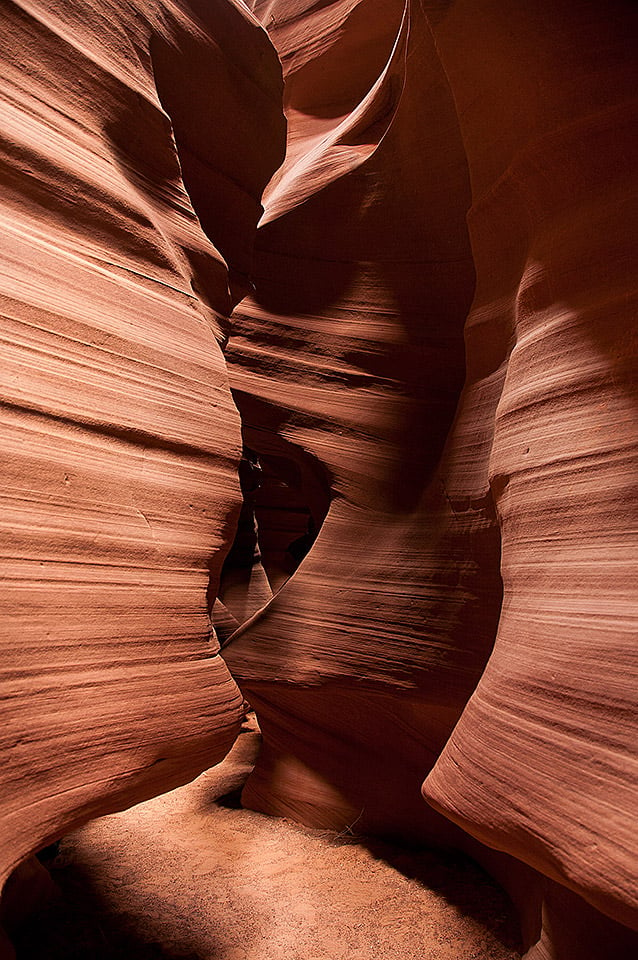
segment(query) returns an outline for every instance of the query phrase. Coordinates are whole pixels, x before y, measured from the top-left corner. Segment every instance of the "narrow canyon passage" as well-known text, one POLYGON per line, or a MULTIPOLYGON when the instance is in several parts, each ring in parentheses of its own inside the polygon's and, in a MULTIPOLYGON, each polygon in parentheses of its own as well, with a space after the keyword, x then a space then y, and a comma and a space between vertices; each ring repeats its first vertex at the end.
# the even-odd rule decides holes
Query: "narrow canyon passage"
POLYGON ((375 842, 369 849, 356 837, 356 824, 351 835, 306 829, 294 823, 239 808, 238 791, 252 766, 260 741, 254 717, 245 722, 239 740, 226 760, 188 785, 123 812, 91 822, 62 841, 58 855, 48 865, 61 892, 61 899, 31 919, 16 943, 18 960, 259 960, 513 960, 521 955, 515 950, 516 926, 508 899, 472 861, 425 852, 417 853, 375 842))
POLYGON ((513 960, 634 960, 638 957, 637 700, 638 421, 637 2, 631 0, 37 0, 6 0, 0 7, 6 42, 0 82, 0 460, 0 960, 36 960, 513 960))

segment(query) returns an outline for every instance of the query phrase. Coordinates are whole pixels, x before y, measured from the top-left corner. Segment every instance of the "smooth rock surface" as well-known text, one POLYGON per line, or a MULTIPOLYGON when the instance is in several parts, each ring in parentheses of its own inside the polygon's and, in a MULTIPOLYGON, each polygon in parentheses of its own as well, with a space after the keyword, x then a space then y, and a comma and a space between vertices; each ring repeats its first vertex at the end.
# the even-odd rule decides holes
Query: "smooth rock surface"
MULTIPOLYGON (((469 221, 478 286, 467 326, 468 379, 450 446, 464 447, 463 437, 477 435, 475 392, 491 381, 491 416, 481 420, 490 444, 483 462, 501 530, 504 599, 492 657, 476 691, 424 788, 426 797, 475 837, 524 861, 579 894, 610 918, 638 928, 636 820, 637 617, 637 560, 636 281, 632 263, 638 240, 636 106, 638 11, 633 4, 559 2, 549 11, 541 2, 521 5, 459 0, 434 28, 437 47, 454 95, 473 187, 469 221), (476 39, 471 51, 461 38, 469 32, 476 39), (483 345, 490 344, 489 367, 483 345)), ((460 470, 450 488, 468 481, 460 470)))
POLYGON ((28 854, 85 820, 176 786, 221 758, 233 743, 243 714, 242 697, 219 654, 207 607, 234 534, 240 503, 237 469, 241 448, 239 417, 232 401, 221 348, 235 278, 247 270, 262 188, 279 162, 283 141, 280 67, 265 34, 241 4, 107 0, 36 1, 3 3, 4 61, 1 84, 3 197, 2 229, 2 400, 0 430, 3 458, 1 533, 3 655, 0 718, 0 881, 28 854), (183 182, 198 200, 197 164, 206 165, 209 203, 205 236, 183 182), (270 148, 256 155, 246 149, 262 136, 270 148), (231 167, 236 194, 226 189, 231 167), (173 124, 162 104, 164 91, 173 124))
MULTIPOLYGON (((275 557, 262 557, 275 594, 253 623, 237 632, 224 653, 260 716, 267 747, 247 788, 246 799, 264 809, 293 814, 339 828, 365 807, 361 827, 430 835, 448 829, 420 801, 420 780, 436 758, 480 676, 490 650, 499 609, 498 535, 484 507, 460 511, 448 499, 437 467, 463 382, 463 327, 473 292, 474 275, 464 214, 470 202, 469 178, 453 105, 424 17, 397 4, 385 11, 382 34, 368 50, 361 4, 272 9, 271 38, 282 52, 289 131, 288 159, 267 190, 255 254, 255 293, 235 311, 227 355, 232 386, 241 414, 246 445, 305 502, 316 539, 292 579, 275 557), (358 785, 386 762, 388 750, 396 750, 396 776, 386 789, 361 792, 358 785), (340 65, 351 77, 349 104, 336 103, 333 71, 340 65), (339 58, 340 41, 358 43, 368 56, 339 58), (337 775, 339 802, 317 799, 337 775), (405 752, 401 746, 402 731, 412 732, 405 752), (345 737, 343 755, 334 751, 345 737), (494 561, 480 565, 481 553, 494 561)), ((265 484, 256 511, 260 542, 270 537, 276 511, 263 510, 270 488, 265 484)))
POLYGON ((623 958, 637 945, 618 931, 638 923, 635 837, 636 604, 635 289, 631 269, 635 237, 635 9, 631 4, 557 3, 462 2, 424 4, 385 4, 382 18, 366 18, 367 5, 343 2, 255 5, 283 59, 289 134, 287 161, 269 188, 257 241, 256 293, 236 310, 228 363, 248 445, 265 459, 277 456, 296 463, 311 515, 326 515, 318 537, 296 572, 229 642, 227 660, 261 717, 267 745, 243 796, 259 809, 294 814, 307 823, 339 825, 361 812, 364 828, 459 842, 442 823, 413 803, 412 761, 425 776, 425 798, 470 835, 539 871, 516 881, 516 860, 492 862, 528 902, 527 937, 533 957, 598 957, 605 942, 623 958), (569 934, 555 938, 557 928, 569 900, 569 934))

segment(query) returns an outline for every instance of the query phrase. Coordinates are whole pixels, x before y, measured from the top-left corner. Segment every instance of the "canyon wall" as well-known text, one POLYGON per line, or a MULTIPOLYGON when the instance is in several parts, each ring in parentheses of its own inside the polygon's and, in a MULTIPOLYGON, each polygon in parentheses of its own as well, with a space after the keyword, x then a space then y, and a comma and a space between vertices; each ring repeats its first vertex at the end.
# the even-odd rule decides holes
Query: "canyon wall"
MULTIPOLYGON (((257 242, 254 294, 237 309, 226 356, 248 446, 305 500, 308 517, 326 516, 310 551, 293 575, 265 553, 274 594, 231 638, 226 660, 261 718, 266 744, 244 798, 259 809, 301 818, 306 823, 461 844, 488 865, 526 905, 525 935, 530 957, 631 955, 637 943, 624 929, 637 923, 633 797, 635 789, 636 626, 635 285, 629 268, 635 247, 635 12, 630 4, 468 2, 422 4, 337 2, 318 6, 302 2, 254 4, 282 58, 289 132, 287 161, 267 190, 257 242), (430 806, 463 829, 463 838, 417 803, 422 778, 430 806)), ((268 542, 274 525, 266 473, 262 493, 254 494, 256 523, 268 542)))
MULTIPOLYGON (((441 750, 483 670, 493 640, 500 604, 499 537, 489 498, 459 507, 449 495, 438 467, 464 380, 463 330, 475 283, 466 218, 470 197, 468 169, 451 96, 424 17, 396 3, 376 5, 383 18, 360 4, 349 4, 335 30, 335 4, 311 9, 305 18, 286 4, 270 29, 283 63, 290 146, 285 164, 269 186, 256 246, 254 274, 256 293, 236 310, 226 356, 248 448, 306 505, 305 529, 295 529, 291 542, 317 537, 292 578, 275 552, 265 551, 262 557, 275 594, 253 623, 236 633, 225 652, 259 716, 267 743, 244 796, 247 803, 339 829, 356 819, 359 829, 428 836, 446 831, 448 822, 428 811, 420 795, 420 783, 441 750), (366 24, 373 21, 380 35, 368 46, 366 24), (346 69, 350 87, 338 84, 346 69)), ((260 541, 272 542, 283 511, 273 509, 266 474, 255 506, 260 541)))
POLYGON ((236 473, 241 451, 240 421, 231 397, 222 351, 226 320, 245 278, 264 185, 282 158, 284 131, 279 63, 262 29, 240 4, 146 3, 136 8, 123 0, 4 2, 1 16, 10 42, 5 44, 1 103, 3 136, 2 405, 2 654, 0 880, 27 855, 81 822, 173 787, 221 759, 234 740, 243 714, 243 697, 220 657, 207 606, 234 533, 241 497, 236 473), (190 201, 198 202, 206 179, 205 234, 190 201))
MULTIPOLYGON (((428 800, 485 843, 508 851, 579 894, 604 913, 627 925, 638 923, 634 824, 636 683, 636 283, 631 263, 638 238, 635 201, 638 10, 627 3, 504 4, 461 0, 433 27, 437 47, 454 95, 471 177, 473 201, 469 219, 478 286, 468 322, 468 365, 484 362, 482 344, 499 345, 490 448, 485 464, 501 532, 504 597, 494 650, 481 681, 424 789, 428 800), (471 50, 459 40, 470 31, 474 39, 471 50)), ((475 433, 470 382, 459 409, 459 427, 475 433)))
POLYGON ((0 875, 75 824, 175 786, 220 759, 236 737, 245 695, 258 712, 265 744, 243 798, 252 807, 317 826, 462 847, 495 872, 521 906, 528 960, 634 956, 638 921, 632 793, 635 789, 635 379, 635 168, 636 12, 628 2, 477 0, 255 0, 252 13, 238 0, 68 0, 5 0, 2 13, 11 38, 2 84, 4 211, 1 427, 5 474, 2 532, 3 600, 0 875))

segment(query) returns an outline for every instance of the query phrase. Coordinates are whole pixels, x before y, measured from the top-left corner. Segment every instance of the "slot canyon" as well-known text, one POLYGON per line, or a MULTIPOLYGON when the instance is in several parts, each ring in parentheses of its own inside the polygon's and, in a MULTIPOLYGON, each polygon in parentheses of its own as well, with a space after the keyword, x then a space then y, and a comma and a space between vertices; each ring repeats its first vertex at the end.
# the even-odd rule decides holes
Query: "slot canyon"
POLYGON ((0 696, 0 959, 13 960, 632 960, 638 955, 638 652, 637 304, 638 300, 638 3, 620 0, 0 0, 3 33, 0 387, 2 638, 0 696), (101 941, 73 920, 73 906, 92 891, 101 941), (110 931, 114 909, 143 924, 137 941, 110 931), (120 906, 107 909, 94 890, 99 872, 120 906))

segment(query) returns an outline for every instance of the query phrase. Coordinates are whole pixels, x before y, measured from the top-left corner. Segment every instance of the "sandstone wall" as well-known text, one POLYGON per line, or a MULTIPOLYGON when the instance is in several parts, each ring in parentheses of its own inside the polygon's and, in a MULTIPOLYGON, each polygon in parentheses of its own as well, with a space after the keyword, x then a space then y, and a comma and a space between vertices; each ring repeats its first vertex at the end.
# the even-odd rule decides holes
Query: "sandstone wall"
POLYGON ((630 4, 459 2, 383 5, 384 17, 371 17, 371 4, 256 4, 283 62, 290 145, 286 163, 269 189, 258 239, 256 294, 238 308, 229 348, 229 370, 250 447, 291 459, 330 487, 329 504, 318 538, 295 574, 231 641, 227 660, 263 719, 267 745, 244 797, 260 809, 298 816, 309 823, 387 831, 466 844, 415 803, 418 769, 430 804, 484 844, 517 860, 472 850, 527 901, 526 938, 534 956, 598 957, 613 941, 620 957, 634 949, 618 924, 636 925, 635 834, 631 796, 636 784, 635 746, 635 286, 630 265, 635 243, 635 12, 630 4), (341 95, 337 75, 348 76, 341 95), (459 341, 465 322, 465 358, 459 341))
POLYGON ((2 213, 2 402, 0 422, 3 468, 1 528, 3 653, 2 658, 0 879, 20 860, 81 821, 169 789, 220 759, 234 740, 242 714, 242 697, 219 654, 207 607, 234 532, 240 501, 237 467, 241 449, 240 426, 220 348, 235 286, 245 274, 264 185, 281 159, 283 131, 280 66, 264 33, 241 5, 149 2, 135 7, 121 0, 4 2, 2 16, 7 38, 2 76, 3 182, 6 188, 2 213), (200 166, 207 170, 206 237, 183 182, 198 203, 200 166), (261 137, 269 148, 256 154, 252 149, 261 137), (172 122, 160 100, 165 91, 172 122))
POLYGON ((170 788, 220 759, 237 734, 244 693, 258 710, 265 745, 243 799, 255 808, 322 826, 460 846, 484 862, 521 904, 528 960, 633 956, 636 944, 635 820, 635 303, 635 7, 627 2, 478 0, 254 0, 254 17, 240 1, 6 0, 2 15, 10 36, 0 98, 3 125, 2 430, 5 505, 0 522, 4 613, 0 874, 79 822, 170 788))

